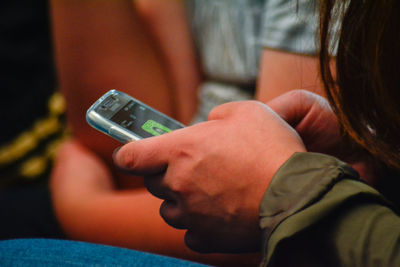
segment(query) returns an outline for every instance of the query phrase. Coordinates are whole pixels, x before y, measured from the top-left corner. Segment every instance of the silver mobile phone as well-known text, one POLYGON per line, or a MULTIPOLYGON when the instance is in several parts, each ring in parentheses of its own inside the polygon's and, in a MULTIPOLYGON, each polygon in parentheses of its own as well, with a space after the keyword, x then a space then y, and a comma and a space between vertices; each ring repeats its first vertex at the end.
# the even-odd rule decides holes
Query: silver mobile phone
POLYGON ((106 134, 123 143, 138 140, 149 137, 161 135, 177 129, 183 128, 184 125, 124 93, 114 90, 110 90, 96 101, 88 110, 86 115, 86 119, 89 124, 96 129, 106 134))

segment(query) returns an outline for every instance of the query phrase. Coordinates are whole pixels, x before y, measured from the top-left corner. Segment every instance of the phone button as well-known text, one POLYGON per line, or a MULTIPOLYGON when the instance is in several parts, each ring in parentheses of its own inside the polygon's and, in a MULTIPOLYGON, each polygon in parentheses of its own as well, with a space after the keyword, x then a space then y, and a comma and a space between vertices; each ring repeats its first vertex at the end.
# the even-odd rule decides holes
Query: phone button
POLYGON ((132 138, 120 132, 118 128, 112 126, 109 130, 109 132, 110 136, 114 138, 122 143, 127 143, 133 140, 132 139, 132 138))

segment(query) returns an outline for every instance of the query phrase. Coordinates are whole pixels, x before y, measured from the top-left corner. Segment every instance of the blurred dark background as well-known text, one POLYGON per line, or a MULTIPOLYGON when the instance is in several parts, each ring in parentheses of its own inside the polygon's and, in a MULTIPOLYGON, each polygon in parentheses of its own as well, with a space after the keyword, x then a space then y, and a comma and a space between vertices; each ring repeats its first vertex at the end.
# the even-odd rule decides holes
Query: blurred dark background
POLYGON ((21 132, 30 127, 37 118, 44 116, 47 112, 47 101, 56 88, 56 82, 52 52, 49 17, 48 10, 48 4, 46 0, 21 0, 17 1, 11 0, 2 0, 0 4, 0 84, 2 95, 1 100, 0 110, 2 126, 0 142, 2 145, 12 140, 21 132))

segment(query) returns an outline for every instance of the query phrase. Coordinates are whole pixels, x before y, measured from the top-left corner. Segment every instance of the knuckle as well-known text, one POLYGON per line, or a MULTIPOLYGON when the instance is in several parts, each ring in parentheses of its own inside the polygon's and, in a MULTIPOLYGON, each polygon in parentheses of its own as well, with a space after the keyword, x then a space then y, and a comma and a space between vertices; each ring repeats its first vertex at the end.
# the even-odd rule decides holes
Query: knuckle
POLYGON ((180 196, 184 195, 186 185, 186 179, 180 173, 175 175, 174 176, 172 179, 167 179, 171 177, 167 177, 164 182, 164 186, 168 188, 174 195, 180 196))
POLYGON ((231 112, 235 110, 234 107, 236 103, 230 102, 231 103, 227 103, 214 107, 210 112, 208 118, 209 120, 222 119, 229 116, 231 113, 231 112))
POLYGON ((295 89, 297 90, 292 90, 287 93, 288 97, 290 97, 296 99, 302 99, 306 97, 308 93, 309 92, 304 89, 295 89))
POLYGON ((314 99, 320 95, 318 95, 316 94, 307 90, 303 89, 297 89, 295 90, 289 91, 288 94, 291 97, 298 100, 299 101, 307 102, 314 99))
POLYGON ((209 112, 209 120, 218 119, 222 119, 230 117, 234 115, 240 114, 244 111, 250 111, 257 106, 257 101, 251 100, 248 100, 244 101, 238 101, 226 103, 216 107, 209 112))
POLYGON ((282 97, 288 101, 290 101, 294 103, 299 103, 299 105, 297 106, 305 107, 309 106, 312 102, 313 98, 310 92, 304 89, 295 89, 297 90, 292 90, 284 94, 282 97))
POLYGON ((179 146, 173 146, 169 149, 168 153, 170 156, 171 161, 174 161, 179 162, 183 160, 192 159, 196 153, 198 149, 198 145, 195 141, 194 143, 191 137, 188 137, 187 140, 180 142, 179 146))
POLYGON ((218 106, 216 107, 215 107, 210 111, 208 116, 208 120, 214 120, 219 119, 221 118, 223 113, 222 110, 223 112, 223 107, 219 106, 218 106))

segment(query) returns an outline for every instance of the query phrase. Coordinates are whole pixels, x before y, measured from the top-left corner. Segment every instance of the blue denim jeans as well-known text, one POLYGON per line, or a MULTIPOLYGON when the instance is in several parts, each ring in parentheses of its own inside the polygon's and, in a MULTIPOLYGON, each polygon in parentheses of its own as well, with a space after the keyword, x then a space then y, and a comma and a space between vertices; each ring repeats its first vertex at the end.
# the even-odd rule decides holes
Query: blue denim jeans
POLYGON ((95 244, 74 241, 47 239, 16 239, 12 240, 0 241, 0 266, 25 266, 29 267, 36 266, 97 266, 95 267, 107 266, 180 266, 201 267, 206 265, 197 264, 193 262, 147 253, 121 248, 95 244))

